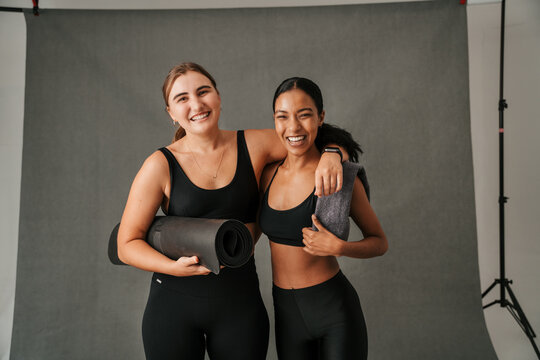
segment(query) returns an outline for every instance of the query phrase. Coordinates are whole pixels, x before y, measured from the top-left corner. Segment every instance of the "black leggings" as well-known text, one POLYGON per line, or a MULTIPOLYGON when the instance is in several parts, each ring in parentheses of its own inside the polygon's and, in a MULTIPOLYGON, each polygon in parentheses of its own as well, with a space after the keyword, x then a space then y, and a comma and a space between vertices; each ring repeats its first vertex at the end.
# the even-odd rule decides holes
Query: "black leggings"
POLYGON ((297 360, 309 359, 330 360, 346 360, 367 359, 367 333, 364 319, 358 296, 354 288, 340 270, 334 277, 320 284, 306 288, 296 289, 283 289, 273 285, 273 293, 275 316, 277 353, 280 360, 292 359, 297 360))
POLYGON ((267 313, 258 288, 258 281, 254 284, 252 279, 225 277, 225 281, 216 282, 222 274, 216 276, 212 274, 190 279, 175 279, 165 275, 155 274, 153 278, 149 297, 143 319, 143 341, 146 357, 150 360, 186 359, 193 360, 204 359, 205 347, 211 360, 229 359, 262 360, 266 358, 268 344, 269 324, 267 313), (195 289, 189 284, 196 283, 195 289), (178 282, 181 286, 176 286, 178 282))

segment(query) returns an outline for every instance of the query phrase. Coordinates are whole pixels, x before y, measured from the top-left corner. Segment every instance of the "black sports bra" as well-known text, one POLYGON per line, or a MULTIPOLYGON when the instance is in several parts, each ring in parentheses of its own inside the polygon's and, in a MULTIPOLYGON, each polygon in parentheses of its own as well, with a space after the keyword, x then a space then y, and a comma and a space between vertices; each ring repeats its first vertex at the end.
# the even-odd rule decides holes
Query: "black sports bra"
POLYGON ((268 203, 268 196, 270 188, 279 168, 283 161, 277 168, 265 192, 261 206, 259 218, 259 223, 262 230, 268 237, 273 242, 291 246, 301 247, 305 246, 302 241, 303 237, 302 232, 302 228, 312 226, 311 216, 314 212, 317 200, 317 196, 314 195, 315 190, 300 204, 290 209, 284 210, 276 210, 270 207, 268 203))
POLYGON ((169 163, 171 187, 170 192, 170 197, 167 215, 216 219, 235 219, 245 223, 255 222, 258 208, 259 198, 258 186, 245 140, 244 131, 238 130, 237 135, 237 164, 235 174, 231 182, 224 187, 210 190, 201 188, 191 182, 172 153, 166 148, 159 149, 165 156, 169 163))

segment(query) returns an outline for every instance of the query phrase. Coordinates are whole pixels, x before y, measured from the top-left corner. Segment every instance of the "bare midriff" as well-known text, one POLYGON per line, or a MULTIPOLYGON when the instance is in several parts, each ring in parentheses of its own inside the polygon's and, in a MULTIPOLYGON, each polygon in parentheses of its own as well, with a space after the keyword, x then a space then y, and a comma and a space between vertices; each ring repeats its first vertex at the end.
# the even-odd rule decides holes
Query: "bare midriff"
POLYGON ((333 256, 314 256, 304 251, 302 247, 298 247, 280 244, 270 241, 270 245, 272 257, 272 264, 273 282, 277 287, 285 289, 298 289, 313 286, 329 280, 339 272, 339 265, 337 259, 333 256))

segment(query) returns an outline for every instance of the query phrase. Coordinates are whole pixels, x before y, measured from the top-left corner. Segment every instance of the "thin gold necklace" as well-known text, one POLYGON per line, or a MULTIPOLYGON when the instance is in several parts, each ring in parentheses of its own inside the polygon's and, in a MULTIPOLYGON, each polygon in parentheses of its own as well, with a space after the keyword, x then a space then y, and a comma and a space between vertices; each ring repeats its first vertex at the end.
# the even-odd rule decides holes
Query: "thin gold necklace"
POLYGON ((224 155, 225 151, 227 147, 225 146, 222 152, 218 166, 214 175, 207 173, 199 164, 194 154, 189 145, 186 141, 186 144, 196 164, 202 173, 213 178, 214 179, 216 179, 222 162, 224 155))

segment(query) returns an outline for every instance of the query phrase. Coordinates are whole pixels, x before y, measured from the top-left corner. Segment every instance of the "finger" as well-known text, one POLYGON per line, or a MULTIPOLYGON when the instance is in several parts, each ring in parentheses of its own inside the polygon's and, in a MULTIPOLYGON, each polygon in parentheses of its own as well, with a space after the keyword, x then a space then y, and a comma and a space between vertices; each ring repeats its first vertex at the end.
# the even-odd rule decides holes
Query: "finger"
POLYGON ((182 257, 181 259, 185 266, 190 266, 198 264, 199 261, 197 256, 193 256, 189 257, 182 257))
POLYGON ((208 275, 212 272, 211 271, 205 268, 202 269, 197 271, 199 272, 195 273, 202 276, 208 275))
POLYGON ((197 268, 197 272, 202 275, 207 275, 212 271, 210 270, 204 266, 200 265, 198 265, 197 268))
POLYGON ((329 178, 330 184, 329 195, 334 194, 336 191, 337 175, 334 177, 335 176, 330 176, 330 180, 329 178))
POLYGON ((314 245, 316 245, 316 241, 313 241, 315 240, 308 238, 306 238, 302 240, 305 246, 309 248, 310 250, 314 250, 315 249, 314 245))
POLYGON ((307 247, 304 247, 303 250, 308 253, 312 255, 316 255, 316 253, 314 251, 307 247))
POLYGON ((305 227, 305 228, 302 229, 302 234, 306 237, 312 237, 315 232, 315 231, 310 228, 305 227))
POLYGON ((313 215, 312 213, 312 220, 314 224, 320 232, 324 232, 327 231, 325 227, 324 227, 314 213, 313 215))
POLYGON ((336 188, 335 192, 337 192, 341 190, 342 189, 343 181, 343 177, 342 172, 337 175, 336 184, 336 188))
POLYGON ((325 196, 325 195, 327 184, 328 183, 325 175, 321 175, 321 192, 320 197, 325 196))
POLYGON ((323 185, 322 181, 323 179, 321 175, 316 174, 315 179, 315 195, 319 197, 322 195, 323 185))
POLYGON ((324 178, 324 196, 327 196, 331 194, 330 190, 332 185, 332 178, 330 175, 326 175, 324 178))

